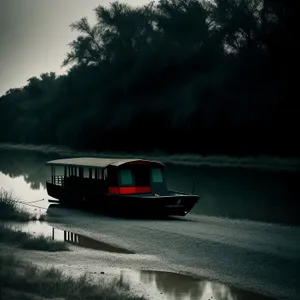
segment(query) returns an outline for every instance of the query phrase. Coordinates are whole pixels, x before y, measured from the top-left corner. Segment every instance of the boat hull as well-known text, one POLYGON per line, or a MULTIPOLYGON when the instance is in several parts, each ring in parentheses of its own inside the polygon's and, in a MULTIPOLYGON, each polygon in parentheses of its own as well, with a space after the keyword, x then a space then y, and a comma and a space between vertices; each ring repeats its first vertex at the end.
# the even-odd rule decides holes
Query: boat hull
POLYGON ((97 192, 90 192, 81 190, 77 190, 61 186, 55 185, 47 181, 47 193, 52 197, 59 200, 60 203, 86 207, 106 212, 121 214, 142 216, 140 215, 172 215, 185 216, 192 209, 199 199, 199 195, 192 195, 175 192, 170 191, 168 195, 160 196, 159 195, 155 196, 151 194, 120 195, 118 194, 108 194, 97 192))

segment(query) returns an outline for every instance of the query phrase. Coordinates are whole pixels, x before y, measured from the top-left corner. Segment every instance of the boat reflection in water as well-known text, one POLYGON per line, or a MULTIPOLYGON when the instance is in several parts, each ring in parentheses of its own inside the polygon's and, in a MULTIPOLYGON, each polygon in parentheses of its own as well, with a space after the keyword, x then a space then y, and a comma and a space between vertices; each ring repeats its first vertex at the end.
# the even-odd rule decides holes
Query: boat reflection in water
MULTIPOLYGON (((118 247, 90 238, 85 236, 68 231, 64 231, 64 241, 70 244, 86 248, 108 252, 117 253, 129 254, 133 254, 134 252, 118 247)), ((54 241, 55 237, 55 232, 60 230, 53 227, 52 230, 52 238, 54 241)))
MULTIPOLYGON (((113 273, 119 274, 121 281, 126 282, 133 286, 143 286, 144 293, 155 295, 153 299, 178 300, 253 300, 271 300, 271 298, 249 292, 220 283, 199 278, 195 278, 186 275, 168 272, 153 271, 145 270, 119 269, 113 273)), ((132 254, 134 253, 125 249, 110 245, 100 241, 72 232, 55 228, 45 222, 38 222, 18 223, 14 223, 6 224, 17 230, 33 234, 34 236, 43 235, 58 241, 64 241, 75 246, 114 253, 132 254)))
MULTIPOLYGON (((271 300, 272 298, 267 297, 233 287, 220 283, 203 279, 194 278, 186 275, 168 272, 140 270, 130 270, 120 270, 120 276, 122 281, 130 283, 134 282, 139 284, 142 283, 149 292, 151 294, 161 294, 163 299, 174 300, 253 300, 271 300)), ((120 253, 133 254, 133 252, 98 241, 91 238, 68 231, 64 231, 64 241, 71 244, 82 247, 92 249, 116 253, 120 253)), ((52 228, 53 234, 53 239, 55 239, 55 231, 60 231, 62 230, 52 228)))

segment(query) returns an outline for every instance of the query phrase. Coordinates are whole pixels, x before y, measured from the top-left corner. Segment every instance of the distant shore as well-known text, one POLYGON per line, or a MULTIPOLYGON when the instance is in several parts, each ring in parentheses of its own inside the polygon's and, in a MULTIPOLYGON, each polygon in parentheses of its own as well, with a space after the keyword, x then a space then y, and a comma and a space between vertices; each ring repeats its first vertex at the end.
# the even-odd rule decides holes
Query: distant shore
POLYGON ((293 158, 288 158, 263 155, 265 156, 252 156, 242 157, 223 155, 205 155, 207 156, 196 154, 168 154, 160 151, 145 153, 138 152, 136 153, 130 153, 123 151, 115 152, 101 151, 84 151, 73 149, 69 147, 52 145, 15 144, 5 143, 0 143, 0 150, 18 150, 35 151, 47 153, 54 153, 63 156, 68 156, 72 157, 77 156, 104 157, 113 157, 117 158, 124 157, 126 158, 131 157, 135 158, 137 157, 162 161, 167 164, 171 164, 200 167, 200 166, 240 168, 275 171, 287 171, 300 172, 300 159, 295 157, 293 158))

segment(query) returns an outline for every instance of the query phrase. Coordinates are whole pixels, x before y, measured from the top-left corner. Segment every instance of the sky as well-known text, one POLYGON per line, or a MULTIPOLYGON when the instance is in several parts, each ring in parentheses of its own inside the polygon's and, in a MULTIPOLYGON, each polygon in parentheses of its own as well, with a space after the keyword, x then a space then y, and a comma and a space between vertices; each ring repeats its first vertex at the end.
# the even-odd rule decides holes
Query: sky
MULTIPOLYGON (((85 16, 93 23, 95 20, 95 14, 93 9, 99 5, 103 5, 107 6, 113 0, 0 0, 0 96, 4 94, 9 88, 21 87, 26 84, 27 79, 34 76, 38 76, 42 73, 53 71, 60 75, 67 70, 61 68, 61 64, 66 54, 69 50, 68 44, 78 36, 78 33, 71 31, 69 25, 74 22, 85 16)), ((127 4, 138 5, 142 5, 150 2, 150 0, 124 0, 127 4)))

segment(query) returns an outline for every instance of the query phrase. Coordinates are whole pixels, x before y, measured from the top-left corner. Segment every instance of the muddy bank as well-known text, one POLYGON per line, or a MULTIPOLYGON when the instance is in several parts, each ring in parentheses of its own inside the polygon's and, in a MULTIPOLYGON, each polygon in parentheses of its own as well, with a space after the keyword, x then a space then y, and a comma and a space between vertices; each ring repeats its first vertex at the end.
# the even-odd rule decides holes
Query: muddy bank
POLYGON ((155 259, 155 268, 149 267, 149 261, 143 259, 138 261, 132 260, 128 266, 134 269, 144 269, 168 271, 179 273, 192 274, 200 278, 209 278, 263 294, 297 299, 300 292, 297 279, 300 266, 300 228, 292 228, 269 224, 196 216, 189 216, 183 219, 162 221, 118 219, 76 211, 53 208, 48 211, 51 220, 59 221, 58 228, 68 230, 97 239, 102 241, 155 259), (285 277, 281 276, 284 271, 285 277))
MULTIPOLYGON (((108 272, 115 274, 116 270, 155 271, 182 274, 190 274, 199 280, 203 278, 209 278, 215 282, 223 282, 227 289, 232 290, 229 286, 234 286, 269 296, 291 299, 297 299, 299 292, 297 277, 299 268, 300 248, 299 229, 279 226, 268 224, 204 217, 200 219, 196 216, 186 219, 153 221, 149 220, 132 220, 112 218, 80 211, 50 207, 48 214, 50 225, 60 230, 65 231, 99 241, 108 245, 122 249, 126 249, 134 254, 116 253, 100 250, 93 250, 73 245, 76 249, 70 253, 56 255, 48 259, 58 265, 75 271, 108 272), (281 277, 284 271, 285 276, 281 277)), ((45 263, 44 258, 40 258, 41 263, 45 263)), ((246 299, 242 297, 238 299, 246 299)))
POLYGON ((52 266, 47 267, 43 266, 39 266, 31 261, 26 261, 18 258, 14 255, 2 253, 15 250, 13 249, 5 249, 5 247, 0 250, 0 281, 1 299, 6 300, 23 300, 27 299, 38 300, 65 300, 69 299, 76 300, 89 300, 96 299, 119 300, 145 300, 146 298, 136 295, 130 290, 130 286, 119 278, 111 280, 106 280, 102 278, 97 279, 91 276, 84 274, 77 276, 73 274, 69 274, 65 271, 52 266))
MULTIPOLYGON (((76 278, 87 274, 93 283, 101 282, 108 283, 114 280, 118 280, 124 284, 130 286, 133 295, 142 296, 150 300, 175 300, 179 299, 194 300, 206 300, 210 299, 223 300, 229 300, 234 299, 238 300, 249 299, 271 300, 272 298, 262 296, 251 292, 245 291, 217 282, 177 273, 166 264, 164 265, 157 257, 151 256, 125 253, 121 254, 105 249, 95 249, 85 248, 84 245, 77 245, 67 240, 72 252, 64 252, 50 253, 38 251, 29 251, 17 249, 0 244, 0 255, 7 254, 14 252, 16 257, 21 259, 26 262, 33 263, 44 269, 54 267, 66 274, 76 278), (143 269, 130 269, 127 267, 139 264, 143 269)), ((25 232, 32 224, 28 227, 22 228, 25 232)), ((43 224, 45 229, 47 224, 43 224)))

